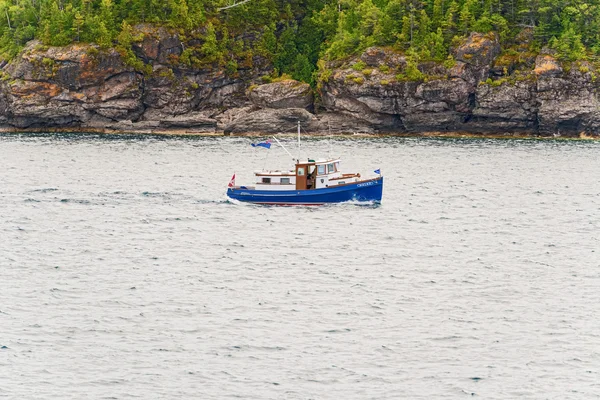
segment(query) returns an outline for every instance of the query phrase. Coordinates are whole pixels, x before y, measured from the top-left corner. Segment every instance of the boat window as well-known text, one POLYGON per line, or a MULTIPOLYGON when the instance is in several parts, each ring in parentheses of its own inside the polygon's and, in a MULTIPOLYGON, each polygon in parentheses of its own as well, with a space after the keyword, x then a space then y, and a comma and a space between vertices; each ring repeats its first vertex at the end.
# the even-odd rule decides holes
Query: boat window
POLYGON ((270 184, 271 182, 271 178, 269 178, 263 177, 262 179, 262 183, 265 183, 270 184))
POLYGON ((301 168, 298 168, 297 173, 298 176, 303 176, 305 171, 303 167, 299 167, 301 168))
POLYGON ((290 178, 281 178, 281 182, 279 183, 284 184, 290 184, 290 178))
POLYGON ((326 173, 325 166, 326 165, 318 165, 318 175, 324 175, 326 173))
POLYGON ((328 174, 329 173, 335 172, 334 164, 328 164, 327 166, 328 170, 328 174))

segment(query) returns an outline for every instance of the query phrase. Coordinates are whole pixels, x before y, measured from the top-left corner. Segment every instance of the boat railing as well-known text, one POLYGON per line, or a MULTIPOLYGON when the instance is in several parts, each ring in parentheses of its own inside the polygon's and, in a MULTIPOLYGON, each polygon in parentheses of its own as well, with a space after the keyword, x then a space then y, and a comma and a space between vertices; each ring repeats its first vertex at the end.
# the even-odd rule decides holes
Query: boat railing
POLYGON ((293 171, 255 171, 254 174, 256 176, 295 176, 295 172, 293 171))
POLYGON ((361 177, 360 173, 353 173, 349 174, 342 174, 341 176, 337 177, 329 178, 330 181, 337 180, 352 178, 354 177, 359 178, 361 177))
POLYGON ((254 184, 259 185, 279 185, 284 186, 291 185, 295 185, 295 183, 290 183, 272 182, 257 182, 254 184))

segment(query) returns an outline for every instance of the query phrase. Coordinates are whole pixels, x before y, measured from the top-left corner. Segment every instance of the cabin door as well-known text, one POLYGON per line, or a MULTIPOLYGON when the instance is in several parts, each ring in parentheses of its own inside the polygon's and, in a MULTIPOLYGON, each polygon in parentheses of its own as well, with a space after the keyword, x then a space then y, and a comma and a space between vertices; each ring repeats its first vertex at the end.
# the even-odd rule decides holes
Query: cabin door
POLYGON ((306 176, 307 172, 307 165, 303 164, 297 164, 296 167, 296 189, 299 190, 306 190, 307 186, 307 180, 306 176))

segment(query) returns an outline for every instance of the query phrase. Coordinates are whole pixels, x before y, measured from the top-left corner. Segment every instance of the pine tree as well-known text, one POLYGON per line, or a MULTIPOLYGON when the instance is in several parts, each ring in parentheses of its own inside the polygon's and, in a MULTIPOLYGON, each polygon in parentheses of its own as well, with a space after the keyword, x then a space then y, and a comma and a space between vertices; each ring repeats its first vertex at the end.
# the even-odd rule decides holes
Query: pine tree
POLYGON ((75 14, 73 32, 73 36, 78 43, 81 39, 81 33, 83 28, 84 22, 85 21, 83 16, 78 10, 75 14))
POLYGON ((436 28, 440 27, 443 25, 444 13, 444 0, 434 0, 433 6, 432 21, 432 26, 436 28))
POLYGON ((457 24, 458 12, 459 8, 458 3, 454 0, 452 0, 445 15, 445 20, 442 26, 443 31, 445 40, 449 41, 452 36, 457 32, 457 24))
POLYGON ((98 26, 97 37, 96 42, 103 48, 107 48, 111 46, 112 44, 112 39, 111 35, 104 22, 105 21, 101 21, 98 26))
POLYGON ((375 45, 378 41, 378 39, 375 35, 377 31, 377 27, 381 18, 381 10, 375 6, 371 0, 364 0, 358 8, 358 13, 360 16, 360 21, 358 25, 359 36, 360 43, 359 47, 362 49, 375 45))
POLYGON ((203 43, 200 50, 204 57, 204 62, 211 63, 220 61, 221 55, 219 52, 216 34, 213 24, 209 22, 207 25, 203 43))
POLYGON ((117 37, 117 40, 119 44, 125 48, 129 48, 131 45, 133 41, 133 30, 131 26, 126 22, 128 21, 123 21, 121 25, 121 30, 117 37))
POLYGON ((565 25, 566 25, 565 29, 558 38, 553 39, 550 44, 558 51, 560 58, 569 61, 582 60, 586 58, 585 47, 583 44, 581 35, 577 33, 570 22, 566 20, 565 25))
POLYGON ((473 26, 475 22, 474 16, 471 9, 473 4, 472 0, 466 0, 461 9, 459 17, 459 27, 458 27, 460 34, 467 35, 473 26))

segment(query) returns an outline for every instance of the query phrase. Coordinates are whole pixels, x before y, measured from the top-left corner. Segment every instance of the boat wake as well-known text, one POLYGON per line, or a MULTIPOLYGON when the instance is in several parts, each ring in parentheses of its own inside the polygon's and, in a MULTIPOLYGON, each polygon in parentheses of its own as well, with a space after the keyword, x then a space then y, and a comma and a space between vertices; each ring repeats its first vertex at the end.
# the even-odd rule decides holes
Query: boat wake
POLYGON ((281 207, 304 208, 318 209, 319 208, 349 207, 379 208, 382 204, 377 201, 367 201, 351 200, 343 202, 335 203, 313 204, 265 204, 245 202, 230 198, 230 199, 222 201, 206 201, 210 203, 229 204, 238 206, 251 207, 281 207))
POLYGON ((355 207, 377 208, 381 207, 381 202, 379 201, 370 200, 366 201, 358 200, 351 200, 337 204, 340 206, 355 207))

